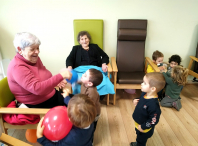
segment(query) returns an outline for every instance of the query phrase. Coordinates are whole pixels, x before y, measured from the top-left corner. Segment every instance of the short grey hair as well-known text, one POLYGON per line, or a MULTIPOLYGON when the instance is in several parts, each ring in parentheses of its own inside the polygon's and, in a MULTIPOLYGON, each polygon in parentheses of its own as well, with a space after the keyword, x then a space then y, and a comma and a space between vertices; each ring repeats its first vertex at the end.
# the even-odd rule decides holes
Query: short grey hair
POLYGON ((20 47, 23 51, 26 47, 37 44, 40 45, 41 43, 39 39, 34 35, 30 33, 26 32, 20 32, 22 33, 17 33, 15 36, 13 43, 14 43, 14 48, 15 46, 17 53, 18 51, 18 49, 16 48, 20 47))

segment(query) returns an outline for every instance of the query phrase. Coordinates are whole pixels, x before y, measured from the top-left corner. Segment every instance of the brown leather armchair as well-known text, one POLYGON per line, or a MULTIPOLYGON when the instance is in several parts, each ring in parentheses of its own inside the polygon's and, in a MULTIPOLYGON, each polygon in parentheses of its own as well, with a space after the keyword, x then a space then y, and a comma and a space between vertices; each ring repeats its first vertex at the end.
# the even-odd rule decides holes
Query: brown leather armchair
POLYGON ((116 62, 114 57, 111 58, 112 67, 114 80, 114 87, 115 91, 113 103, 115 106, 116 96, 116 89, 141 89, 141 83, 143 82, 143 78, 145 74, 145 70, 147 66, 147 62, 148 63, 153 67, 155 71, 159 71, 159 70, 155 64, 147 57, 145 57, 145 44, 147 32, 147 20, 141 20, 125 19, 122 19, 118 20, 117 41, 117 49, 116 62))

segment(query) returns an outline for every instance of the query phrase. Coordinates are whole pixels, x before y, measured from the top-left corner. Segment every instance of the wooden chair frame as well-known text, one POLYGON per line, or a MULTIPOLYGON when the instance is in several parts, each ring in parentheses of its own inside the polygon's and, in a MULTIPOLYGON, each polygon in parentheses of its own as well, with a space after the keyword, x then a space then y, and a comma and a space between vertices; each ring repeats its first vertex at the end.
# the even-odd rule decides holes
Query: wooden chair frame
MULTIPOLYGON (((141 89, 141 84, 118 84, 117 81, 117 74, 118 70, 116 62, 115 57, 113 57, 111 58, 112 68, 112 72, 114 80, 114 87, 115 93, 113 99, 113 105, 117 104, 116 103, 116 89, 141 89)), ((145 57, 145 67, 144 69, 146 74, 147 65, 150 64, 153 68, 155 72, 160 72, 160 71, 156 64, 154 64, 152 60, 148 57, 145 57)))
POLYGON ((189 71, 189 75, 191 75, 197 78, 198 78, 198 73, 195 72, 191 70, 191 69, 193 62, 194 61, 198 62, 198 58, 194 57, 195 56, 190 56, 191 59, 188 66, 189 71))
POLYGON ((7 77, 5 77, 5 78, 1 80, 1 95, 0 93, 1 98, 0 103, 1 101, 0 112, 0 124, 2 128, 3 133, 8 134, 7 130, 10 129, 37 129, 37 124, 33 124, 19 125, 13 125, 6 122, 3 118, 3 114, 24 114, 39 115, 41 119, 50 109, 34 108, 11 108, 6 106, 11 103, 14 99, 15 100, 14 96, 11 92, 9 88, 8 82, 7 81, 7 77))
POLYGON ((3 133, 8 134, 7 130, 10 129, 37 129, 37 125, 39 124, 34 124, 18 125, 12 125, 8 123, 3 120, 3 116, 1 115, 6 114, 31 114, 40 115, 40 119, 41 118, 51 109, 31 108, 12 108, 0 107, 0 124, 2 127, 3 133))
POLYGON ((4 133, 2 133, 0 137, 0 142, 4 143, 6 146, 8 145, 8 146, 12 145, 10 146, 17 146, 15 145, 20 146, 32 146, 32 145, 27 143, 15 138, 8 135, 4 133))
MULTIPOLYGON (((108 65, 108 77, 110 80, 110 75, 112 72, 112 67, 110 63, 108 65)), ((107 94, 107 105, 109 105, 109 94, 107 94)))

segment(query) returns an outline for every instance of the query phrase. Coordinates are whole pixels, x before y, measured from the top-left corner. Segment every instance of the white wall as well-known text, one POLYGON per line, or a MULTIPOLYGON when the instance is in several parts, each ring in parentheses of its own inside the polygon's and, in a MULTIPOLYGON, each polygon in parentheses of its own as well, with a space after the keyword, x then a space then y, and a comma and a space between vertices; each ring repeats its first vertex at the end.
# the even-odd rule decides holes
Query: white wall
POLYGON ((146 43, 146 56, 151 57, 153 51, 158 50, 162 51, 165 56, 165 61, 167 61, 170 56, 174 54, 179 54, 183 59, 182 63, 186 68, 189 61, 189 55, 195 55, 196 47, 198 39, 198 0, 16 0, 0 0, 0 50, 1 48, 3 58, 13 58, 15 54, 15 50, 12 42, 15 34, 18 32, 28 31, 36 35, 41 41, 40 52, 41 50, 40 56, 45 66, 55 75, 62 67, 65 67, 65 60, 74 45, 73 32, 73 19, 104 19, 104 51, 111 57, 116 55, 116 46, 117 24, 118 19, 148 19, 148 33, 146 43))

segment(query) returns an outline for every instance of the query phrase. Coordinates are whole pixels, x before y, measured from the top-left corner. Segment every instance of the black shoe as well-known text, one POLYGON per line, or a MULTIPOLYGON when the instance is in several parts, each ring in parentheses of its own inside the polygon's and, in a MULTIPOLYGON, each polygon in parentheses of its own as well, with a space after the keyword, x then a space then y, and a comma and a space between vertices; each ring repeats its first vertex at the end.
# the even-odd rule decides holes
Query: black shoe
POLYGON ((193 82, 198 82, 197 78, 195 76, 193 79, 193 82))
POLYGON ((137 146, 137 142, 132 142, 131 141, 130 146, 137 146))

